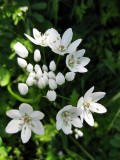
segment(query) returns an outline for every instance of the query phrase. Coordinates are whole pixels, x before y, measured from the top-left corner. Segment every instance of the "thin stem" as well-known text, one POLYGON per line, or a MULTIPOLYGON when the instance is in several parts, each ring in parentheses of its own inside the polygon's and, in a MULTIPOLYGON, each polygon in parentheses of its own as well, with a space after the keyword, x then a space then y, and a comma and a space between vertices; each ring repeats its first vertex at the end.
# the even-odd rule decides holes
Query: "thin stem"
POLYGON ((12 84, 9 84, 7 87, 8 92, 16 99, 20 101, 20 102, 33 103, 33 99, 26 99, 19 96, 14 92, 13 91, 11 87, 12 84))
POLYGON ((69 98, 59 95, 57 95, 57 96, 67 100, 71 100, 69 98))
POLYGON ((43 61, 45 65, 46 63, 46 59, 44 49, 44 47, 42 51, 43 51, 43 61))
POLYGON ((120 113, 120 109, 118 109, 118 110, 114 117, 112 121, 108 127, 107 132, 109 132, 113 126, 113 125, 120 113))
POLYGON ((58 66, 59 60, 60 62, 61 55, 59 55, 56 63, 56 66, 58 66))
POLYGON ((87 152, 82 145, 80 145, 71 135, 70 138, 82 151, 87 155, 87 158, 88 156, 90 160, 96 160, 91 156, 93 155, 89 155, 91 154, 87 152))

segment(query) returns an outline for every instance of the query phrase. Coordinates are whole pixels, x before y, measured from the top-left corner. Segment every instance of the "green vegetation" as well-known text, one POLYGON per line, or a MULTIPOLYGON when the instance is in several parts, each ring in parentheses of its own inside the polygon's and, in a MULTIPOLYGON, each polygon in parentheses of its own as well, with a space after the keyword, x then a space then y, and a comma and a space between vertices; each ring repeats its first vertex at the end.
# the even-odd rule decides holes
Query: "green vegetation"
MULTIPOLYGON (((21 1, 13 0, 1 0, 0 3, 0 138, 0 160, 46 160, 120 160, 120 82, 120 28, 119 24, 120 12, 120 0, 61 0, 19 0, 21 1), (103 91, 107 93, 103 100, 101 100, 102 104, 107 108, 108 112, 104 115, 94 114, 96 125, 93 127, 88 126, 86 122, 82 129, 84 136, 78 139, 74 139, 74 134, 67 136, 62 131, 58 132, 55 126, 55 118, 58 106, 42 99, 39 90, 37 98, 35 93, 36 89, 31 89, 29 96, 20 97, 17 87, 18 82, 24 82, 26 77, 24 73, 17 64, 16 57, 17 57, 13 48, 13 45, 18 41, 26 46, 30 53, 29 59, 32 60, 33 54, 33 49, 41 49, 40 46, 33 45, 23 34, 26 33, 32 36, 32 29, 36 28, 43 33, 51 27, 57 29, 62 34, 67 28, 72 27, 74 34, 74 39, 79 38, 84 39, 78 49, 86 48, 86 56, 90 58, 91 62, 87 65, 88 72, 84 74, 78 74, 73 82, 67 84, 63 89, 61 95, 69 99, 58 98, 59 105, 64 106, 68 104, 76 105, 78 100, 90 87, 95 86, 95 91, 103 91), (5 128, 10 119, 6 115, 6 111, 10 109, 17 109, 21 102, 28 102, 32 103, 34 108, 39 110, 40 108, 45 114, 45 118, 43 121, 45 128, 45 136, 40 136, 33 134, 31 140, 26 144, 22 144, 20 137, 20 133, 10 135, 5 133, 5 128), (26 6, 29 9, 22 8, 26 6), (35 100, 31 102, 31 98, 35 100)), ((49 50, 45 49, 46 60, 52 60, 51 54, 49 54, 49 50)), ((62 64, 63 56, 59 61, 59 65, 62 64)))

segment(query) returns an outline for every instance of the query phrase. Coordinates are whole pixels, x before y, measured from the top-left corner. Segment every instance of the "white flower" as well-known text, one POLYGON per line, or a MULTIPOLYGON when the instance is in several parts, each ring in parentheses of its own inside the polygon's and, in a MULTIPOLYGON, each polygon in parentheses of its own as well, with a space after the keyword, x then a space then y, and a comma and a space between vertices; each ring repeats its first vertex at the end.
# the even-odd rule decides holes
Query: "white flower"
POLYGON ((57 88, 57 84, 55 80, 53 79, 49 79, 48 83, 51 90, 55 90, 57 88))
POLYGON ((44 129, 42 124, 40 120, 43 119, 44 115, 42 112, 38 111, 33 111, 33 109, 31 105, 24 103, 23 103, 19 106, 19 110, 16 109, 10 110, 6 112, 7 116, 13 119, 14 120, 11 120, 8 124, 6 128, 6 132, 11 134, 16 133, 21 130, 21 138, 23 143, 24 143, 28 142, 31 136, 31 133, 32 131, 37 134, 42 135, 44 134, 44 129))
POLYGON ((26 34, 25 35, 30 41, 37 45, 40 45, 44 47, 48 46, 47 41, 48 38, 51 31, 51 29, 48 29, 44 34, 40 34, 42 33, 37 30, 38 29, 33 28, 33 34, 34 38, 33 38, 30 36, 26 34))
POLYGON ((72 29, 70 28, 68 28, 64 33, 62 37, 62 39, 59 34, 56 30, 53 30, 53 33, 50 34, 48 40, 49 38, 49 40, 48 44, 50 48, 51 48, 53 52, 58 54, 60 55, 64 55, 66 53, 70 53, 75 52, 77 48, 81 41, 81 39, 79 39, 75 41, 72 43, 71 42, 73 34, 72 29))
POLYGON ((75 73, 73 72, 67 72, 65 76, 65 79, 68 81, 73 81, 75 77, 75 73))
POLYGON ((14 45, 14 49, 15 51, 20 57, 25 58, 28 56, 28 51, 24 45, 23 45, 19 42, 18 42, 14 45))
POLYGON ((83 118, 90 126, 93 126, 94 124, 94 120, 92 114, 92 112, 101 113, 99 114, 107 112, 107 109, 102 105, 96 102, 99 100, 104 97, 106 93, 104 92, 96 92, 92 93, 94 89, 94 87, 90 88, 85 94, 84 97, 81 97, 78 102, 77 107, 81 109, 82 110, 82 114, 80 115, 83 122, 83 118))
POLYGON ((81 50, 80 50, 74 53, 72 53, 68 55, 67 54, 66 61, 66 65, 69 69, 70 71, 74 72, 78 72, 82 73, 87 72, 87 69, 83 66, 85 66, 89 63, 90 59, 86 57, 83 57, 83 56, 85 52, 85 50, 83 49, 81 50))
POLYGON ((27 70, 28 72, 32 72, 33 70, 33 65, 29 63, 27 66, 27 70))
POLYGON ((55 71, 56 69, 56 65, 54 61, 51 61, 49 67, 49 68, 51 71, 55 71))
POLYGON ((49 101, 55 101, 55 100, 57 96, 55 91, 49 90, 48 91, 46 95, 49 101))
POLYGON ((72 125, 78 128, 81 128, 82 127, 82 123, 79 117, 78 119, 78 115, 79 116, 81 112, 77 107, 73 107, 72 105, 68 105, 66 106, 58 112, 57 116, 56 117, 57 122, 56 123, 57 130, 58 130, 62 129, 65 134, 70 134, 72 130, 71 131, 72 125))
POLYGON ((39 50, 37 48, 34 52, 34 61, 39 62, 41 59, 41 55, 39 50))
POLYGON ((56 77, 56 83, 59 85, 61 85, 65 83, 65 78, 63 74, 59 72, 56 77))
POLYGON ((26 68, 27 64, 27 61, 22 58, 17 58, 18 65, 22 68, 26 68))
POLYGON ((21 95, 26 95, 28 92, 28 86, 26 84, 22 83, 18 83, 18 89, 21 95))

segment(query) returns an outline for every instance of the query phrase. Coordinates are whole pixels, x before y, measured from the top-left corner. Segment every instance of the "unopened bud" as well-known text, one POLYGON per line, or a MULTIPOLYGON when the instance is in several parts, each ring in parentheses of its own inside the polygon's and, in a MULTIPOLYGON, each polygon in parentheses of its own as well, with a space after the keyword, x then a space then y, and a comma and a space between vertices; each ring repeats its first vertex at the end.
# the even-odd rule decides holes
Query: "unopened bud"
POLYGON ((24 45, 23 45, 19 42, 18 42, 14 45, 14 49, 15 51, 20 57, 25 58, 28 56, 28 51, 24 45))
POLYGON ((27 70, 28 72, 32 72, 33 70, 33 65, 29 63, 27 66, 27 70))
POLYGON ((22 83, 18 83, 18 89, 21 95, 26 95, 28 92, 28 86, 26 84, 22 83))
POLYGON ((49 67, 49 68, 51 71, 55 71, 56 69, 56 65, 54 61, 51 61, 49 67))
POLYGON ((26 59, 25 61, 23 58, 17 58, 18 65, 22 68, 25 68, 27 65, 26 59))
POLYGON ((55 90, 57 88, 57 84, 55 80, 51 79, 49 79, 49 83, 48 81, 50 89, 55 90))
POLYGON ((41 55, 39 50, 37 48, 34 52, 34 61, 39 62, 41 59, 41 55))
POLYGON ((50 79, 55 79, 56 77, 53 71, 49 71, 51 72, 48 72, 48 75, 50 79))
POLYGON ((63 85, 61 84, 65 83, 65 78, 63 74, 59 72, 56 77, 56 81, 58 85, 63 85))
POLYGON ((28 86, 32 86, 34 83, 34 78, 32 77, 28 77, 26 81, 26 83, 28 86))
POLYGON ((40 78, 38 82, 38 86, 40 89, 44 89, 46 86, 46 85, 43 78, 40 78))
POLYGON ((46 95, 49 101, 55 101, 55 100, 57 96, 55 91, 50 90, 50 91, 47 92, 47 95, 46 95))
POLYGON ((48 67, 45 65, 43 65, 42 68, 42 70, 48 72, 48 67))
POLYGON ((65 78, 67 81, 71 81, 74 80, 75 76, 75 73, 73 72, 67 72, 65 76, 65 78))

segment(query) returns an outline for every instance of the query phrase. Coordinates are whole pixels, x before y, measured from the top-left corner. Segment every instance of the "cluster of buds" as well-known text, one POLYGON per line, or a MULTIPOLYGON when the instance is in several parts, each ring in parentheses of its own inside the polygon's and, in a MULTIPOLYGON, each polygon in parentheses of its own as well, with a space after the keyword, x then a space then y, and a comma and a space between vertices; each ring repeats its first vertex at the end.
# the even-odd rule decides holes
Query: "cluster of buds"
MULTIPOLYGON (((63 56, 67 53, 65 64, 66 62, 66 66, 69 70, 65 75, 61 72, 57 72, 57 65, 53 59, 48 65, 46 64, 41 65, 42 57, 40 52, 37 48, 34 52, 33 58, 36 64, 27 63, 26 58, 29 53, 25 46, 18 42, 14 45, 15 51, 19 57, 17 59, 18 65, 22 68, 27 71, 28 76, 25 83, 18 83, 18 89, 21 95, 25 95, 29 92, 29 87, 35 86, 39 88, 37 89, 44 90, 44 88, 46 92, 44 96, 50 101, 55 101, 57 96, 56 89, 67 81, 73 81, 77 72, 82 73, 87 72, 87 69, 85 67, 90 61, 89 57, 84 57, 85 49, 77 50, 77 48, 81 41, 81 39, 77 39, 77 40, 71 43, 73 35, 72 29, 70 28, 66 30, 61 38, 59 33, 53 28, 49 29, 43 34, 34 28, 33 31, 33 37, 26 34, 25 35, 30 41, 37 45, 44 47, 49 47, 56 54, 63 56), (46 88, 47 86, 47 92, 46 88)), ((69 105, 65 106, 57 113, 56 118, 56 126, 57 130, 62 129, 65 134, 72 134, 72 125, 76 128, 82 128, 84 119, 90 126, 94 126, 94 120, 92 114, 93 112, 100 113, 104 113, 107 111, 105 107, 96 102, 105 96, 105 92, 94 92, 93 94, 94 87, 92 87, 85 93, 84 97, 80 97, 76 106, 69 105)), ((16 133, 21 130, 22 130, 21 134, 21 138, 24 144, 28 141, 31 136, 31 131, 37 134, 42 135, 44 134, 44 129, 42 124, 40 120, 44 117, 44 113, 40 111, 34 111, 31 105, 24 103, 20 105, 19 110, 11 110, 7 112, 8 116, 13 119, 6 127, 6 133, 16 133)), ((82 132, 75 128, 75 137, 76 139, 83 136, 82 132)))

